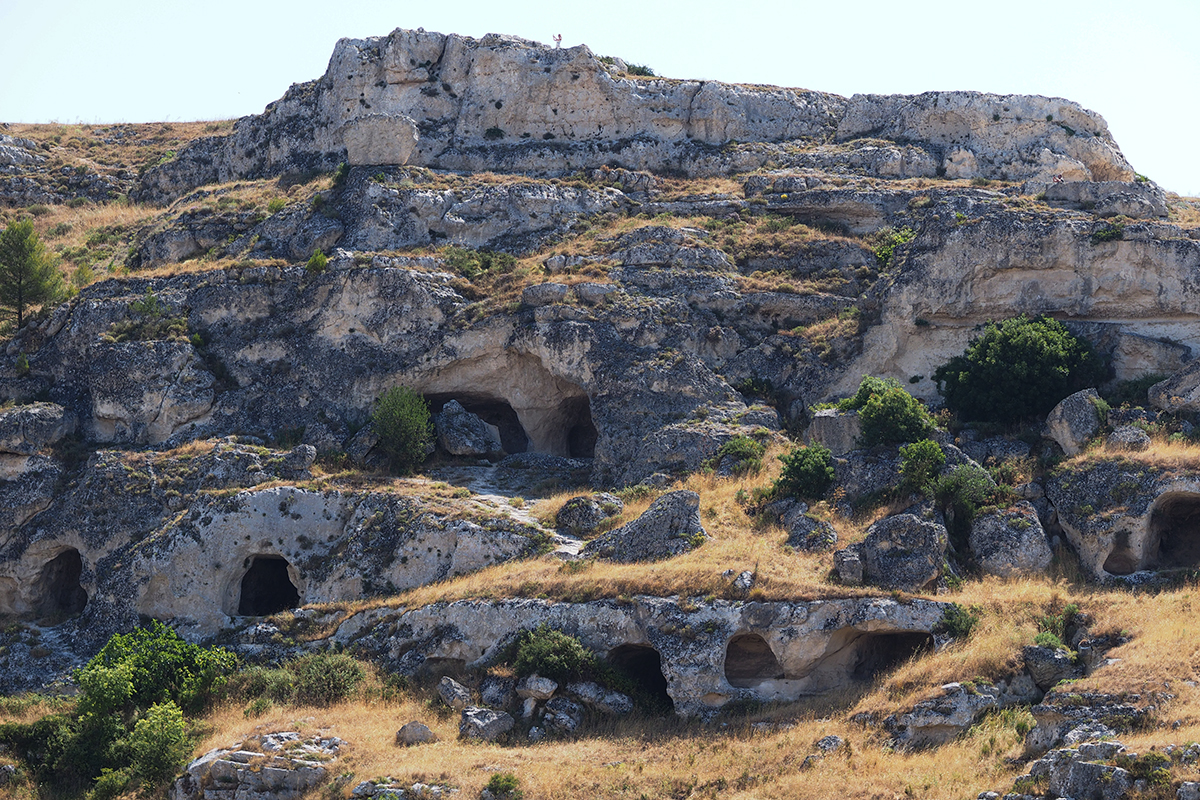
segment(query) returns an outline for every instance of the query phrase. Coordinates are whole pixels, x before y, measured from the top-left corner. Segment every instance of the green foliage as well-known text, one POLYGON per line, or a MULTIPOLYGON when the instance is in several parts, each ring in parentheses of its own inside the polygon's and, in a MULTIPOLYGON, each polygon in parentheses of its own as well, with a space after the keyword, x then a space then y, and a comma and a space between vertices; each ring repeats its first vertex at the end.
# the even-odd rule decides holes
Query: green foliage
POLYGON ((560 683, 575 680, 596 669, 596 656, 574 637, 553 629, 544 624, 536 628, 522 632, 517 640, 513 668, 518 675, 527 676, 536 673, 541 676, 550 678, 560 683))
POLYGON ((956 639, 967 639, 979 621, 979 614, 972 610, 968 610, 956 603, 952 603, 944 612, 942 618, 933 629, 934 634, 946 635, 956 639))
POLYGON ((524 796, 520 788, 520 782, 517 776, 510 772, 500 772, 492 775, 486 785, 486 789, 494 795, 499 800, 519 800, 524 796))
POLYGON ((306 271, 311 275, 315 275, 323 273, 327 269, 328 261, 327 256, 319 249, 315 249, 306 264, 306 271))
POLYGON ((716 453, 715 461, 719 463, 726 458, 731 458, 734 462, 730 470, 735 475, 742 475, 759 472, 762 466, 762 458, 766 449, 764 444, 748 436, 735 436, 724 443, 716 453))
POLYGON ((336 188, 341 188, 347 179, 349 174, 349 165, 345 162, 341 162, 335 170, 333 176, 333 186, 336 188))
POLYGON ((1124 238, 1124 224, 1120 222, 1112 222, 1106 224, 1092 233, 1089 238, 1092 244, 1096 244, 1113 241, 1117 241, 1124 238))
POLYGON ((150 289, 140 298, 129 303, 128 308, 131 313, 131 318, 113 323, 102 337, 105 342, 113 343, 135 341, 185 341, 189 339, 186 315, 168 316, 169 307, 159 301, 158 297, 150 289))
POLYGON ((928 492, 946 459, 943 449, 935 442, 927 439, 900 447, 901 462, 900 469, 902 480, 901 489, 910 492, 928 492))
POLYGON ((940 477, 934 485, 934 494, 938 501, 945 507, 951 508, 957 516, 964 516, 969 519, 992 498, 997 488, 986 470, 976 465, 963 464, 953 468, 949 473, 940 477))
POLYGON ((408 387, 400 386, 387 390, 377 401, 372 413, 372 427, 379 440, 379 447, 387 456, 392 469, 401 474, 411 473, 424 461, 427 449, 433 440, 433 427, 428 405, 423 397, 408 387))
POLYGON ((1064 644, 1058 635, 1049 631, 1043 631, 1038 633, 1035 637, 1034 643, 1038 646, 1056 649, 1068 649, 1064 644))
POLYGON ((297 702, 310 705, 328 705, 346 698, 351 695, 365 676, 362 666, 347 654, 312 653, 298 658, 286 664, 286 669, 292 674, 295 692, 294 697, 297 702))
POLYGON ((881 268, 885 268, 891 263, 897 247, 913 240, 916 236, 916 231, 908 227, 904 227, 898 230, 890 227, 885 227, 874 233, 869 240, 878 263, 881 268))
POLYGON ((865 376, 854 396, 838 403, 837 407, 842 410, 858 410, 862 432, 862 444, 869 446, 917 441, 928 435, 935 427, 933 419, 920 401, 913 397, 895 379, 883 379, 871 376, 865 376))
POLYGON ((88 800, 113 800, 126 792, 133 779, 130 769, 116 769, 104 768, 96 779, 94 786, 87 796, 88 800))
POLYGON ((655 73, 649 66, 636 64, 627 62, 626 69, 627 73, 635 76, 652 77, 656 77, 655 73))
POLYGON ((138 720, 128 741, 131 757, 131 771, 147 785, 159 785, 172 778, 190 756, 191 748, 182 711, 175 703, 168 701, 150 707, 143 718, 138 720))
POLYGON ((473 279, 485 273, 493 272, 503 274, 510 273, 516 266, 516 258, 510 254, 506 253, 487 250, 474 250, 452 246, 446 248, 442 253, 442 257, 447 265, 468 279, 473 279))
POLYGON ((31 367, 29 362, 28 357, 25 353, 19 353, 17 357, 15 366, 18 377, 25 377, 29 375, 31 371, 31 367))
POLYGON ((0 235, 0 309, 8 311, 14 316, 19 329, 23 323, 26 311, 29 307, 54 302, 63 294, 63 282, 58 269, 34 228, 31 220, 26 219, 10 224, 0 235))
POLYGON ((1046 414, 1067 395, 1104 381, 1105 367, 1087 342, 1070 334, 1062 324, 1048 317, 1029 318, 1023 315, 998 324, 990 323, 982 335, 971 342, 963 355, 956 356, 936 370, 934 378, 947 406, 969 421, 989 421, 1007 423, 1046 414))
POLYGON ((811 445, 794 448, 791 453, 779 457, 784 466, 780 476, 773 486, 772 493, 777 497, 789 496, 813 499, 817 499, 823 496, 835 478, 831 451, 817 442, 811 445))
POLYGON ((272 214, 277 213, 285 208, 287 204, 286 198, 278 197, 273 197, 268 203, 268 212, 272 214))
POLYGON ((1121 381, 1109 392, 1102 397, 1111 407, 1132 406, 1144 406, 1148 401, 1148 391, 1150 387, 1168 378, 1169 375, 1158 373, 1151 373, 1140 378, 1121 381))

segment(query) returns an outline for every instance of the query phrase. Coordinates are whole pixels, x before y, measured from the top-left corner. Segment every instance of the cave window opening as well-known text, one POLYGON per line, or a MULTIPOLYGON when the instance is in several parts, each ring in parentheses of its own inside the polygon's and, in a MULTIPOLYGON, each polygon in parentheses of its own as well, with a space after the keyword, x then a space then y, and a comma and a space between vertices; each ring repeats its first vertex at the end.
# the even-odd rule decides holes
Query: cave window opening
POLYGON ((934 640, 932 634, 919 632, 904 632, 868 633, 861 636, 855 641, 855 657, 852 667, 852 675, 856 680, 869 681, 919 655, 924 652, 933 650, 934 640))
POLYGON ((653 711, 667 714, 675 708, 667 689, 668 685, 662 670, 661 654, 651 646, 627 644, 619 646, 610 651, 607 657, 609 664, 618 672, 630 679, 637 686, 639 697, 633 698, 653 711))
POLYGON ((568 456, 572 458, 594 458, 598 432, 591 417, 590 401, 586 395, 566 400, 563 405, 563 411, 566 419, 568 456))
MULTIPOLYGON (((1200 567, 1200 494, 1178 494, 1161 499, 1151 516, 1150 527, 1151 536, 1157 543, 1157 563, 1160 568, 1173 569, 1188 569, 1200 567)), ((1105 570, 1112 572, 1105 563, 1105 570)))
POLYGON ((292 582, 288 573, 288 563, 284 558, 277 556, 254 556, 248 570, 242 579, 238 611, 240 616, 265 616, 298 607, 300 603, 299 591, 292 582))
POLYGON ((730 685, 740 688, 751 688, 763 681, 784 678, 784 670, 768 644, 762 637, 756 634, 743 634, 734 637, 727 645, 725 661, 725 676, 730 685))
POLYGON ((1116 575, 1128 575, 1138 570, 1138 560, 1129 543, 1129 531, 1122 531, 1117 534, 1113 548, 1107 556, 1102 568, 1106 572, 1116 575))
POLYGON ((39 584, 41 601, 37 610, 41 617, 58 618, 76 615, 82 613, 88 601, 88 595, 80 583, 83 567, 82 559, 78 550, 72 548, 62 552, 46 564, 40 573, 39 584))

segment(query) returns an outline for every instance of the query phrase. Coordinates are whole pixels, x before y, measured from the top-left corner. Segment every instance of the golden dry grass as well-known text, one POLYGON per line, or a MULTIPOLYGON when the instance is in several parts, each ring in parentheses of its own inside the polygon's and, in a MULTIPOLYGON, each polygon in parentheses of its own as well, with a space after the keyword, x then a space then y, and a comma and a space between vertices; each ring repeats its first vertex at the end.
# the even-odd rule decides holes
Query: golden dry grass
POLYGON ((1150 448, 1142 451, 1131 451, 1115 446, 1109 445, 1106 440, 1099 440, 1082 453, 1061 462, 1060 468, 1070 470, 1084 468, 1101 461, 1123 460, 1136 464, 1160 468, 1168 471, 1200 469, 1200 445, 1187 441, 1171 441, 1157 436, 1151 438, 1150 448))

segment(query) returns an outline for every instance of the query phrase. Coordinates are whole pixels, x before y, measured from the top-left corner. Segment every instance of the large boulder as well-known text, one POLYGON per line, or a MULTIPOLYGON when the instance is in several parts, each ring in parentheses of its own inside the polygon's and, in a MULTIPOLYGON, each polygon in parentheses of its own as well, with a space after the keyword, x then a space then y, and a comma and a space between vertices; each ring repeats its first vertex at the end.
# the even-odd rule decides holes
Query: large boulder
POLYGON ((449 454, 461 456, 484 456, 501 452, 502 448, 496 429, 489 425, 476 415, 468 411, 456 400, 450 400, 443 406, 442 410, 435 418, 435 423, 438 445, 449 454))
POLYGON ((1151 386, 1148 391, 1148 400, 1154 407, 1171 413, 1184 412, 1192 412, 1200 410, 1200 359, 1192 362, 1165 380, 1151 386))
POLYGON ((694 492, 681 490, 663 494, 638 518, 594 540, 582 551, 587 555, 593 555, 624 563, 656 561, 690 551, 709 538, 699 519, 699 495, 694 492))
POLYGON ((1022 501, 1007 509, 998 510, 979 515, 973 520, 969 536, 969 545, 981 569, 988 574, 1003 576, 1041 573, 1048 569, 1053 556, 1036 510, 1029 501, 1022 501))
POLYGON ((1089 440, 1100 432, 1101 422, 1096 404, 1100 399, 1094 387, 1074 393, 1063 400, 1050 412, 1046 422, 1047 436, 1058 443, 1067 455, 1076 455, 1081 452, 1089 440))
POLYGON ((439 683, 437 689, 439 697, 446 705, 455 710, 462 710, 471 704, 471 693, 469 689, 449 676, 444 676, 439 683))
POLYGON ((819 410, 813 413, 810 423, 804 434, 805 444, 820 444, 829 449, 833 455, 840 456, 858 448, 862 432, 858 411, 840 411, 834 408, 819 410))
POLYGON ((0 453, 29 456, 73 433, 75 426, 74 418, 59 405, 47 402, 15 407, 0 412, 0 453))
POLYGON ((506 712, 480 707, 469 706, 463 709, 460 725, 460 737, 466 739, 474 739, 490 742, 495 741, 508 732, 515 726, 515 719, 506 712))
MULTIPOLYGON (((903 513, 886 518, 871 525, 865 540, 852 548, 861 560, 864 581, 884 588, 915 592, 927 589, 940 578, 948 541, 948 533, 939 516, 927 509, 914 507, 903 513)), ((847 559, 838 559, 839 564, 847 559)))
POLYGON ((582 496, 569 499, 556 514, 556 529, 576 536, 589 534, 607 520, 621 513, 624 507, 623 503, 617 496, 607 493, 595 493, 589 496, 582 496))

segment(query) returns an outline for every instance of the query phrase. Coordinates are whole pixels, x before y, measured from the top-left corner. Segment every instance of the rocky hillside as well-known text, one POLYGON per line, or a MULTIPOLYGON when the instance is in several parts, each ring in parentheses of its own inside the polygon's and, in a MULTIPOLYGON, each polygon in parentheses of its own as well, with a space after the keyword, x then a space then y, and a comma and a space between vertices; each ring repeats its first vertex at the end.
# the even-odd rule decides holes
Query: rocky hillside
MULTIPOLYGON (((1196 753, 1181 746, 1200 736, 1194 666, 1162 655, 1200 648, 1186 621, 1200 550, 1195 348, 1200 347, 1200 209, 1133 172, 1099 115, 1063 99, 947 92, 908 97, 832 93, 639 76, 622 60, 500 36, 468 38, 401 29, 384 38, 339 41, 325 75, 233 125, 5 126, 0 132, 0 217, 6 225, 28 217, 57 258, 73 295, 4 330, 0 393, 0 690, 69 695, 72 672, 113 636, 158 618, 192 641, 225 645, 259 669, 319 653, 348 652, 371 667, 363 694, 326 707, 233 686, 210 720, 174 796, 442 796, 505 796, 478 763, 516 772, 527 797, 624 796, 970 796, 988 790, 1094 797, 1193 795, 1196 753), (973 424, 944 408, 933 375, 991 322, 1022 314, 1057 318, 1101 358, 1104 377, 1042 416, 1011 425, 973 424), (920 437, 943 458, 916 484, 904 437, 870 442, 868 411, 820 406, 856 394, 865 375, 892 380, 889 397, 929 403, 920 437), (376 404, 398 386, 426 401, 436 433, 415 476, 392 477, 376 404), (601 665, 558 679, 521 673, 512 656, 533 630, 566 636, 601 665), (829 448, 829 486, 786 492, 787 474, 802 442, 829 448)), ((39 753, 0 723, 0 796, 35 797, 39 753)), ((37 697, 0 702, 0 721, 21 725, 70 702, 37 697)))

